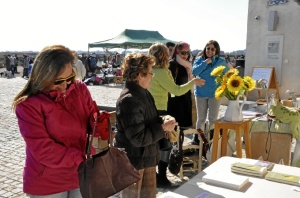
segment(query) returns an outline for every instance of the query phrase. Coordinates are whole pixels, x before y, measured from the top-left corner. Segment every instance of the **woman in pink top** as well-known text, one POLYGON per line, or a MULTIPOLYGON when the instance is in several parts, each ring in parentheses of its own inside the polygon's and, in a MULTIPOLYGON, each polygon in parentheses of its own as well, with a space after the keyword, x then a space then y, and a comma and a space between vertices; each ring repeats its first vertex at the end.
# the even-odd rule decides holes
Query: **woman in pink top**
POLYGON ((84 160, 87 135, 88 130, 91 130, 91 125, 90 118, 94 111, 93 102, 89 91, 84 83, 75 80, 75 74, 72 65, 74 60, 74 56, 71 50, 61 45, 55 45, 44 48, 36 57, 30 77, 24 88, 18 93, 13 102, 13 109, 15 109, 20 131, 26 144, 26 159, 23 177, 23 191, 30 197, 53 197, 74 198, 81 197, 77 170, 80 163, 84 160))

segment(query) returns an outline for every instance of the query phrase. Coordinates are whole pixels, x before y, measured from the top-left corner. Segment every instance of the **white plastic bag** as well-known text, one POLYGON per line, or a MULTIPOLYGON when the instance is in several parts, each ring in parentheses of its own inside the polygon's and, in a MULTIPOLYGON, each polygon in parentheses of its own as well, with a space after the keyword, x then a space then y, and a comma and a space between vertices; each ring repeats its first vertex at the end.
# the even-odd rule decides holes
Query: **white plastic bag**
POLYGON ((102 67, 102 61, 98 60, 96 65, 98 66, 96 67, 102 67))

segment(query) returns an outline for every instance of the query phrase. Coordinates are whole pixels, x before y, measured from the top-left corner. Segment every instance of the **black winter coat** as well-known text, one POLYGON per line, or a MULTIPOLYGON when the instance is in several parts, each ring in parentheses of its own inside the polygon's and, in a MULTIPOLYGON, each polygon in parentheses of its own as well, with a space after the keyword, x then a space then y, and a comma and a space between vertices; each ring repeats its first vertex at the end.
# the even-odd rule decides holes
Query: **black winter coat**
MULTIPOLYGON (((192 96, 191 91, 189 91, 181 96, 177 96, 173 97, 169 96, 168 101, 168 107, 167 111, 169 115, 173 116, 179 124, 180 127, 188 127, 192 126, 192 96)), ((171 60, 169 66, 169 68, 171 72, 175 82, 177 85, 181 85, 187 83, 188 81, 188 75, 186 70, 184 66, 180 65, 177 61, 171 60)))
POLYGON ((148 90, 141 87, 138 84, 130 82, 126 82, 125 86, 121 93, 116 105, 117 132, 115 137, 116 141, 116 147, 124 148, 131 163, 137 169, 142 169, 150 167, 155 167, 160 159, 159 154, 159 150, 157 142, 166 136, 161 125, 163 120, 159 116, 152 96, 148 90))

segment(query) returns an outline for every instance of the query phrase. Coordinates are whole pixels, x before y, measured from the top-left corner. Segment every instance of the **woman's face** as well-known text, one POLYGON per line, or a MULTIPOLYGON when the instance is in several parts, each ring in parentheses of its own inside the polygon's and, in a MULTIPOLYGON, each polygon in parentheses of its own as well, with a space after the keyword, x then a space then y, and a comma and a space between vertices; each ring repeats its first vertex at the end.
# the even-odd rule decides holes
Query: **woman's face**
POLYGON ((146 76, 142 76, 144 75, 141 73, 139 75, 138 83, 142 88, 147 89, 149 88, 152 80, 154 76, 154 74, 152 72, 152 66, 154 65, 151 65, 146 76))
POLYGON ((209 58, 213 57, 216 53, 216 49, 213 44, 210 44, 206 46, 206 56, 209 58))
POLYGON ((70 85, 75 76, 75 74, 72 67, 71 63, 69 63, 65 65, 65 67, 59 75, 60 76, 57 76, 56 80, 53 84, 50 89, 50 91, 58 91, 62 93, 65 93, 67 89, 68 85, 70 85))
POLYGON ((181 49, 178 53, 178 54, 183 60, 187 60, 187 59, 190 54, 190 49, 187 47, 185 47, 181 49))

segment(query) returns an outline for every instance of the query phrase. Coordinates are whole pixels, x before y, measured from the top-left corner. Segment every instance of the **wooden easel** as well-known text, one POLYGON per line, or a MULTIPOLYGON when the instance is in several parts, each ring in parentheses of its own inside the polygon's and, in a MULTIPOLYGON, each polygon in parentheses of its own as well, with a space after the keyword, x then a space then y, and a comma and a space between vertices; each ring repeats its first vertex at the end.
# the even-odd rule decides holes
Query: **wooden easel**
MULTIPOLYGON (((252 78, 257 81, 261 79, 266 79, 267 81, 267 88, 265 89, 269 90, 271 89, 276 90, 276 98, 280 99, 280 95, 277 82, 275 68, 274 66, 254 66, 253 69, 252 74, 252 78)), ((258 96, 260 100, 260 91, 263 90, 262 88, 258 87, 254 88, 258 91, 258 96)))

